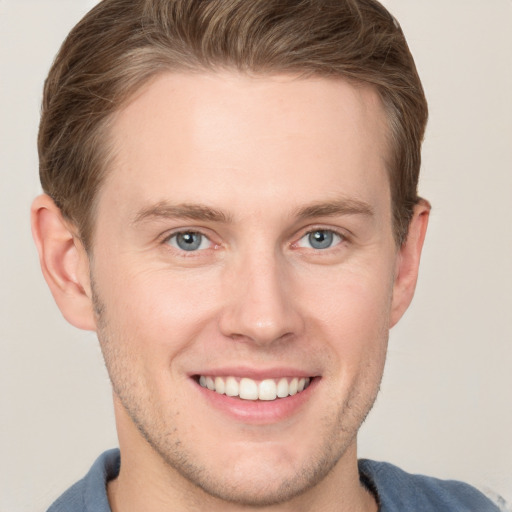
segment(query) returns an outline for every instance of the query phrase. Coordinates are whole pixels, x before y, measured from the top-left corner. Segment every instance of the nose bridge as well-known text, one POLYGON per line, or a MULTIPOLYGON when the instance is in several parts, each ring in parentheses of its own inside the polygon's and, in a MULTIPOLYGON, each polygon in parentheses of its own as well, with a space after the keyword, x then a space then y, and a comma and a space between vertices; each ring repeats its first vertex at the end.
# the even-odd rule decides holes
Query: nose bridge
POLYGON ((227 297, 221 320, 221 331, 227 336, 241 340, 247 340, 259 345, 269 344, 291 334, 296 334, 300 328, 300 317, 294 306, 294 302, 291 296, 291 287, 289 270, 283 257, 276 250, 261 247, 257 250, 249 251, 245 256, 241 256, 227 278, 229 285, 226 290, 227 297))

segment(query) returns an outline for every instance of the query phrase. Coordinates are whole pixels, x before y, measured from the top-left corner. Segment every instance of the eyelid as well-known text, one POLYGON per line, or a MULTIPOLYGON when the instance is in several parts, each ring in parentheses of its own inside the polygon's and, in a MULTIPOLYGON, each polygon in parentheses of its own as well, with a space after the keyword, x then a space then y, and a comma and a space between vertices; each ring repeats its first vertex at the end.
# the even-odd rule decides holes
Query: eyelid
POLYGON ((316 251, 324 252, 336 249, 344 240, 343 236, 331 229, 316 229, 306 233, 296 242, 296 246, 305 249, 316 251), (332 235, 332 245, 323 248, 317 247, 312 247, 310 239, 311 235, 319 232, 328 233, 332 235))
POLYGON ((185 232, 171 235, 167 242, 171 246, 178 251, 193 252, 201 252, 205 250, 210 249, 212 243, 210 239, 201 233, 195 232, 185 232), (198 242, 198 246, 193 248, 189 248, 189 249, 181 247, 179 242, 180 236, 184 240, 186 235, 193 235, 193 238, 198 242))
MULTIPOLYGON (((211 230, 200 227, 183 227, 175 228, 162 234, 158 238, 161 245, 171 245, 168 243, 171 238, 184 233, 197 233, 206 238, 210 243, 210 247, 197 251, 190 251, 190 255, 195 252, 201 252, 210 249, 215 249, 221 246, 220 242, 215 241, 215 233, 212 233, 211 230)), ((298 236, 294 236, 294 240, 290 245, 291 248, 297 248, 300 241, 305 237, 316 231, 320 231, 331 232, 340 238, 340 241, 331 247, 322 251, 327 251, 333 249, 343 243, 350 241, 351 234, 348 230, 336 227, 321 225, 310 225, 300 230, 298 236)), ((177 248, 171 247, 175 250, 181 252, 188 252, 177 248)), ((310 248, 313 250, 318 251, 318 249, 310 248)))
POLYGON ((301 230, 299 236, 295 237, 295 241, 291 245, 292 249, 309 249, 318 252, 327 252, 330 250, 334 250, 342 244, 350 240, 350 235, 346 230, 329 226, 321 225, 315 226, 309 226, 301 230), (335 244, 331 247, 324 249, 317 249, 310 247, 304 247, 299 245, 300 241, 311 234, 318 231, 323 231, 332 233, 341 239, 335 244))
POLYGON ((205 251, 209 249, 213 249, 217 248, 220 244, 214 241, 211 232, 203 228, 193 227, 179 227, 166 232, 159 237, 159 243, 162 245, 166 245, 176 251, 181 252, 188 252, 175 247, 173 247, 169 242, 170 240, 178 235, 188 233, 195 233, 201 235, 209 241, 210 245, 208 248, 195 251, 189 251, 188 255, 192 255, 192 253, 205 251))

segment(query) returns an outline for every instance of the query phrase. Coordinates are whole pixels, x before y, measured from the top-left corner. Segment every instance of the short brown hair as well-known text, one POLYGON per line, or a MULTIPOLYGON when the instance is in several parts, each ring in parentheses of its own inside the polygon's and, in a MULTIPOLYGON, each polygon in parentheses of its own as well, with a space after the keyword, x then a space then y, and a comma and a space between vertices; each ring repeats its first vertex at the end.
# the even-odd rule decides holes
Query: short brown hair
POLYGON ((44 191, 53 198, 65 217, 75 223, 85 246, 91 247, 95 200, 109 163, 108 128, 113 114, 148 80, 166 71, 233 69, 248 73, 265 74, 285 72, 343 78, 373 85, 379 93, 387 112, 390 129, 391 154, 389 169, 395 238, 399 245, 405 240, 414 205, 418 202, 417 187, 421 158, 420 151, 428 114, 424 92, 404 36, 396 20, 376 0, 103 0, 84 17, 71 32, 60 49, 45 84, 39 135, 40 178, 44 191))

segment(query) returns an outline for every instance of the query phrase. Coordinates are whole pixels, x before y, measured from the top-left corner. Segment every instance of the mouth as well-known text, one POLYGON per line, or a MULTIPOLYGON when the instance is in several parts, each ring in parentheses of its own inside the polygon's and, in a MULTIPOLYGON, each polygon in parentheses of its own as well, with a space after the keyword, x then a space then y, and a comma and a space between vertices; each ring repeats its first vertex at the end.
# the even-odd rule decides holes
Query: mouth
POLYGON ((242 400, 251 401, 273 401, 285 398, 299 394, 309 387, 312 381, 313 377, 284 377, 277 379, 273 379, 255 380, 248 377, 219 376, 197 375, 196 380, 200 386, 220 395, 225 395, 229 397, 237 397, 242 400))

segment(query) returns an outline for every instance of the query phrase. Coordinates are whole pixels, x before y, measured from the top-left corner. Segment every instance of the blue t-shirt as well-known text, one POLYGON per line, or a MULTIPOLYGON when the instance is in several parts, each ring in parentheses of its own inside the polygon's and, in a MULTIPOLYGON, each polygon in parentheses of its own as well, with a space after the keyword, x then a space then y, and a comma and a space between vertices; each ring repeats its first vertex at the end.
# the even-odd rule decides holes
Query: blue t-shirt
MULTIPOLYGON (((472 486, 457 481, 446 481, 420 475, 412 475, 391 464, 366 460, 359 460, 359 469, 362 483, 374 494, 379 504, 379 512, 500 512, 500 508, 472 486)), ((69 489, 49 508, 47 512, 111 512, 106 492, 107 482, 117 477, 120 466, 120 454, 118 448, 103 453, 96 461, 86 476, 69 489)))

